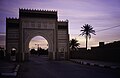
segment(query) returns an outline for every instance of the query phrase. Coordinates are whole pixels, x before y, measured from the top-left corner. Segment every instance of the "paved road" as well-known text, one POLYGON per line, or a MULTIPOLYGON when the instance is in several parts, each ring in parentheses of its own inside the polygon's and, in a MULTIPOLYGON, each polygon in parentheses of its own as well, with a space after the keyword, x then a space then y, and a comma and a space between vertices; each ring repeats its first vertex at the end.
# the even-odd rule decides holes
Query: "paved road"
POLYGON ((120 78, 119 70, 115 70, 111 69, 103 68, 96 67, 83 65, 73 63, 69 61, 48 61, 47 58, 42 56, 43 57, 38 56, 35 56, 31 57, 31 58, 29 62, 26 62, 22 64, 18 73, 18 74, 17 78, 120 78))

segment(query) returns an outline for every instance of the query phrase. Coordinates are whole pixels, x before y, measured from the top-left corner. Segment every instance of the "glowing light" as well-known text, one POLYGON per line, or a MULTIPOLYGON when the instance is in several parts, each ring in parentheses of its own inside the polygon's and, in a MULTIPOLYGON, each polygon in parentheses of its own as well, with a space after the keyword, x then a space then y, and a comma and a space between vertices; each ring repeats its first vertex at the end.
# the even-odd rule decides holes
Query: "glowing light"
POLYGON ((38 49, 36 48, 40 47, 44 49, 47 49, 48 47, 48 43, 46 39, 44 37, 40 36, 35 36, 37 37, 32 38, 29 44, 29 48, 31 49, 35 48, 33 49, 38 49))

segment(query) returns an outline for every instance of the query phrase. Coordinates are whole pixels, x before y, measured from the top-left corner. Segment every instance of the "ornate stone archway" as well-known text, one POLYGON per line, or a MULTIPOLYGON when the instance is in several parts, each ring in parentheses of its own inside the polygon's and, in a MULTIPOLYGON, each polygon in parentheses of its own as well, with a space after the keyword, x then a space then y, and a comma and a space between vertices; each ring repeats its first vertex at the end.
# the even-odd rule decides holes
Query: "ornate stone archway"
POLYGON ((38 35, 42 36, 48 41, 49 45, 49 50, 48 48, 49 54, 49 59, 54 60, 58 60, 62 58, 63 59, 69 59, 69 42, 68 25, 68 21, 60 21, 56 20, 58 19, 57 15, 57 11, 53 11, 39 10, 21 9, 19 9, 19 19, 13 18, 6 18, 6 45, 7 53, 9 56, 10 47, 16 47, 18 50, 17 54, 18 60, 24 61, 29 59, 29 50, 28 48, 30 40, 35 36, 39 36, 38 35), (60 50, 63 49, 65 50, 60 50))
MULTIPOLYGON (((24 38, 25 42, 24 40, 25 44, 25 46, 24 50, 26 51, 23 51, 27 54, 29 54, 29 43, 32 38, 36 36, 41 36, 45 38, 48 42, 49 46, 48 51, 50 53, 55 53, 56 51, 54 49, 53 43, 54 45, 53 38, 53 31, 45 30, 35 30, 27 29, 24 31, 26 31, 24 35, 25 35, 25 40, 24 38), (48 32, 49 32, 49 33, 48 34, 48 32), (50 35, 51 35, 51 36, 50 37, 50 35)), ((55 57, 52 58, 55 60, 55 57)), ((49 59, 51 59, 50 57, 49 59)))
MULTIPOLYGON (((38 31, 39 32, 32 33, 32 31, 30 35, 30 32, 28 38, 26 38, 26 39, 25 43, 26 41, 25 46, 26 52, 28 52, 28 47, 29 49, 28 45, 29 47, 29 41, 30 43, 31 39, 37 36, 41 36, 47 40, 49 47, 48 46, 48 51, 51 52, 53 51, 53 46, 52 48, 53 44, 53 40, 52 42, 53 38, 51 35, 50 37, 48 36, 52 34, 48 33, 50 34, 44 34, 42 31, 42 33, 38 31), (31 36, 31 34, 32 34, 32 35, 31 36)), ((44 32, 46 32, 45 30, 44 32)), ((28 33, 28 32, 27 31, 27 33, 28 33)))

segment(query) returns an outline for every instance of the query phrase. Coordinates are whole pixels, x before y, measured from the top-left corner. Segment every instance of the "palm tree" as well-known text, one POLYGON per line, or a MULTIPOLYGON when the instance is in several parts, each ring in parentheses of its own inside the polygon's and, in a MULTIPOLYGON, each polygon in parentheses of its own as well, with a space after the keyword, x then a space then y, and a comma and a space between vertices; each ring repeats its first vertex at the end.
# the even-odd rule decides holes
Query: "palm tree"
POLYGON ((81 32, 83 32, 79 35, 83 35, 81 36, 85 35, 86 41, 86 50, 87 48, 88 40, 88 36, 90 40, 91 36, 91 33, 95 35, 96 35, 95 32, 96 31, 92 29, 94 28, 90 25, 88 24, 84 24, 86 25, 82 25, 84 26, 80 28, 82 28, 81 32))
POLYGON ((70 49, 72 50, 76 50, 80 44, 79 45, 78 40, 74 39, 73 39, 71 40, 70 41, 70 49))

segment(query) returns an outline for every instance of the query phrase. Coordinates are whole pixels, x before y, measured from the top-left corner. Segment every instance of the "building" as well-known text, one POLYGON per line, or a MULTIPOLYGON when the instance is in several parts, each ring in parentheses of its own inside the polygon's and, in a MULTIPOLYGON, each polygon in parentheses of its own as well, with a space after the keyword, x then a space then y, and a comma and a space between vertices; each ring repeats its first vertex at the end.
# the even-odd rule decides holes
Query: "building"
POLYGON ((68 25, 68 21, 58 21, 57 11, 39 10, 23 9, 19 9, 19 18, 6 18, 6 46, 7 56, 10 56, 12 50, 14 49, 16 53, 15 52, 16 58, 16 59, 20 61, 24 61, 29 59, 29 43, 32 38, 36 36, 41 36, 45 38, 48 42, 49 47, 48 50, 48 56, 50 60, 59 60, 60 58, 69 59, 69 40, 68 25))

